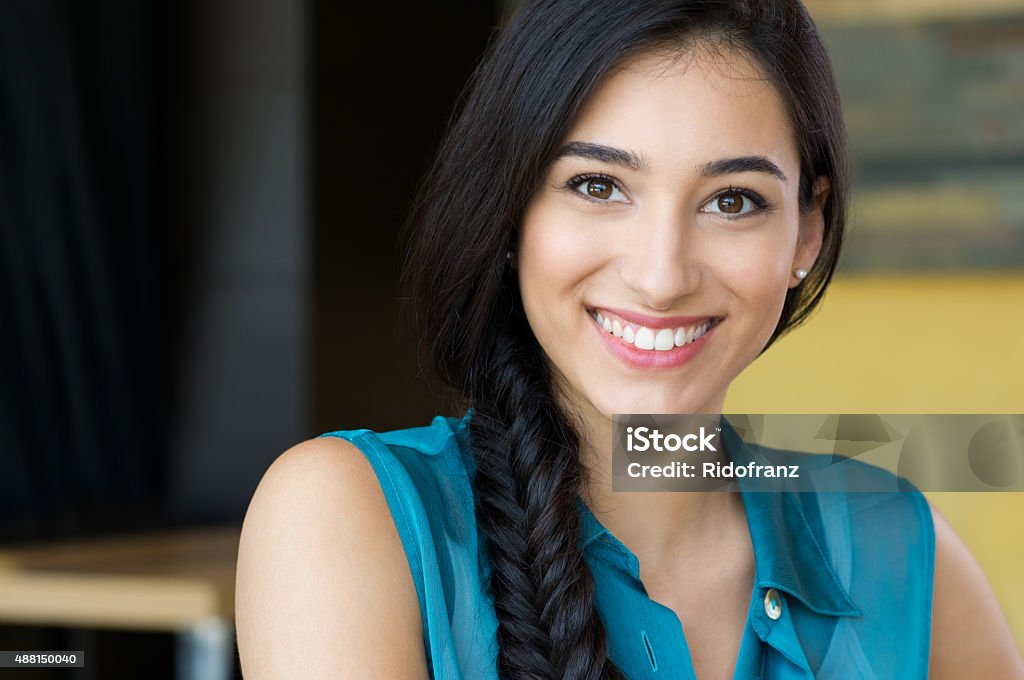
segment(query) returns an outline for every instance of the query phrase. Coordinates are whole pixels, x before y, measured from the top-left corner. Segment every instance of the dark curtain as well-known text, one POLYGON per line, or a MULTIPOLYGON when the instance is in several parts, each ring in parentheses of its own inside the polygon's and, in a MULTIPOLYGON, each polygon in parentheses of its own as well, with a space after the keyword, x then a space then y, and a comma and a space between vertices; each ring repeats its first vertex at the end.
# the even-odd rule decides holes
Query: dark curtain
POLYGON ((171 390, 171 370, 177 314, 173 299, 172 194, 173 176, 173 22, 151 3, 128 0, 9 0, 0 5, 0 540, 76 534, 136 527, 150 522, 159 508, 171 390))

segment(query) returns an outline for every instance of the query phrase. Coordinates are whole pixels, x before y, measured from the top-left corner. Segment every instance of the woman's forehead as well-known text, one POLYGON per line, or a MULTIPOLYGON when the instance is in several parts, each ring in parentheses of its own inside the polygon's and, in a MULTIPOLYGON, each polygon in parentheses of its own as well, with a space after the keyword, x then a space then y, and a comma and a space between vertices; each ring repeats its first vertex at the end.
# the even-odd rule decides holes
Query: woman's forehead
POLYGON ((650 51, 626 60, 603 80, 587 99, 570 128, 566 141, 596 142, 629 149, 654 165, 707 155, 713 156, 756 153, 798 166, 796 143, 786 107, 774 84, 747 53, 738 49, 693 47, 684 51, 650 51))

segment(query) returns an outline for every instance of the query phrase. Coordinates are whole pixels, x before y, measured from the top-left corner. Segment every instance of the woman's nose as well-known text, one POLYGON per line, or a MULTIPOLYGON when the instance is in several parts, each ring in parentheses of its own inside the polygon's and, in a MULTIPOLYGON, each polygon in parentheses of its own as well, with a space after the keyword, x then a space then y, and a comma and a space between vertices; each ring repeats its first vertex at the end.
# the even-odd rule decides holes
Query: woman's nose
POLYGON ((640 302, 655 310, 667 310, 676 307, 681 299, 692 294, 699 288, 702 274, 700 242, 694 226, 677 215, 650 220, 632 233, 621 261, 620 272, 623 281, 637 293, 640 302))

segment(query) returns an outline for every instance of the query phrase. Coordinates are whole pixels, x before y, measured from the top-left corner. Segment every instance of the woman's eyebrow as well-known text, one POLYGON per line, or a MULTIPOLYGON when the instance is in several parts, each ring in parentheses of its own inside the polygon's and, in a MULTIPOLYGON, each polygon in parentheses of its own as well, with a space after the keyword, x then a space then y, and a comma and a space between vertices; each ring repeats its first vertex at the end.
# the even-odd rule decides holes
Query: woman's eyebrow
POLYGON ((744 156, 739 157, 720 159, 702 164, 699 168, 700 175, 707 177, 716 177, 734 173, 751 172, 761 172, 771 174, 784 182, 788 181, 786 176, 778 165, 763 156, 744 156))
MULTIPOLYGON (((647 165, 642 156, 631 151, 605 145, 587 142, 574 141, 568 143, 559 150, 555 160, 571 156, 618 165, 639 171, 645 170, 647 165)), ((760 172, 772 175, 784 182, 789 180, 778 165, 764 156, 751 155, 714 160, 701 165, 698 170, 701 175, 707 177, 717 177, 735 173, 752 172, 760 172)))
POLYGON ((634 170, 641 171, 647 167, 643 158, 639 155, 630 151, 599 144, 574 141, 567 144, 561 148, 556 156, 556 160, 569 156, 578 157, 623 166, 634 170))

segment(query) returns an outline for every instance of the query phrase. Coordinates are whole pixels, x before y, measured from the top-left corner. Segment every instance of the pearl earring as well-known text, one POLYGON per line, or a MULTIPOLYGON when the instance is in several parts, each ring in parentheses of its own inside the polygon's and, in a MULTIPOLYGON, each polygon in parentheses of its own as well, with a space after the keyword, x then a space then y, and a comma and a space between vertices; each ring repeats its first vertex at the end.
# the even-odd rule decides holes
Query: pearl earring
POLYGON ((805 279, 808 273, 805 269, 795 269, 793 272, 796 277, 801 280, 805 279))

